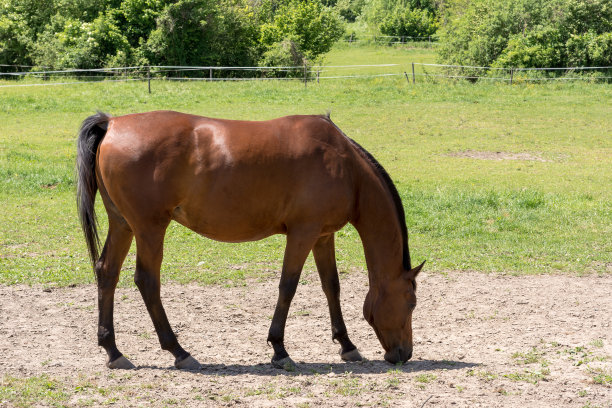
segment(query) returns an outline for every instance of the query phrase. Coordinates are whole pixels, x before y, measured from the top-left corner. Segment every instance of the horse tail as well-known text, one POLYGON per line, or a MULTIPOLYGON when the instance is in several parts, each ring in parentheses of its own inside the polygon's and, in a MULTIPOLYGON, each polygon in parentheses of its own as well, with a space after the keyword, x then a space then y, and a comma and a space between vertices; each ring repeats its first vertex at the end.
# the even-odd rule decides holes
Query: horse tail
POLYGON ((94 266, 99 257, 100 240, 98 235, 97 220, 95 212, 95 200, 98 187, 96 176, 96 155, 98 147, 106 133, 110 116, 102 112, 98 112, 84 120, 79 131, 77 145, 76 171, 77 185, 77 206, 80 220, 87 244, 92 264, 94 266))

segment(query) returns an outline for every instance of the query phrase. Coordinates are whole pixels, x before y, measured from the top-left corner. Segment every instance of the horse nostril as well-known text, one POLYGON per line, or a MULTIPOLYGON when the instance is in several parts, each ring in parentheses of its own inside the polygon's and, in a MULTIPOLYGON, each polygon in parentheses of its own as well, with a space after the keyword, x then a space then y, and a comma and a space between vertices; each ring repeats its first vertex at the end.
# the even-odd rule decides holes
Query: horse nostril
POLYGON ((392 351, 385 353, 384 358, 386 361, 392 364, 395 364, 399 362, 401 358, 401 354, 400 353, 399 354, 397 349, 392 351))
POLYGON ((404 350, 403 348, 399 348, 398 351, 399 356, 402 362, 406 362, 408 360, 412 357, 412 349, 404 350))

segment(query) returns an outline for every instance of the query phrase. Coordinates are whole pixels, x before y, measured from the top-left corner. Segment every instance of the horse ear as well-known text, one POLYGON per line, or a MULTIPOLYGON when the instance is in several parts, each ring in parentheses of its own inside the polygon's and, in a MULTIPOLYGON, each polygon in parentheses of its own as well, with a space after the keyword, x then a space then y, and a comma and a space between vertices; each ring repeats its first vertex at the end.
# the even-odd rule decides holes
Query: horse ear
POLYGON ((413 279, 416 279, 417 276, 420 272, 425 263, 425 261, 424 260, 421 264, 416 267, 411 269, 411 270, 406 272, 406 277, 409 277, 413 279))

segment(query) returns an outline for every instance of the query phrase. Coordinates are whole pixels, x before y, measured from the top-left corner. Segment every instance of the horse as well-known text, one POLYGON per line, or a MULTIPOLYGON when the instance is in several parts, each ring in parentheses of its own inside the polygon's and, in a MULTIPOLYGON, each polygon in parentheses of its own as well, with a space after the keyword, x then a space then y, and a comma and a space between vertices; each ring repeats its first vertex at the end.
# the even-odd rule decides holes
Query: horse
POLYGON ((340 343, 340 356, 343 361, 361 361, 362 356, 349 338, 340 307, 340 288, 335 256, 334 234, 350 222, 357 230, 363 245, 368 272, 369 288, 363 307, 364 316, 374 330, 385 352, 384 359, 393 364, 410 360, 413 351, 412 313, 416 305, 416 278, 423 266, 411 267, 405 214, 400 197, 389 175, 370 153, 343 133, 327 115, 296 115, 265 121, 223 120, 169 111, 156 111, 113 117, 101 112, 84 119, 78 135, 76 168, 78 212, 97 282, 98 298, 98 344, 106 350, 108 368, 130 369, 135 367, 117 348, 113 320, 114 295, 122 264, 135 237, 137 250, 134 280, 152 320, 162 349, 173 353, 175 368, 191 370, 202 368, 200 363, 181 347, 170 325, 160 297, 160 272, 166 228, 173 220, 205 237, 224 242, 241 242, 257 240, 276 234, 286 234, 286 243, 276 305, 267 340, 273 349, 272 365, 279 368, 296 367, 284 346, 284 333, 287 316, 307 256, 312 251, 330 313, 332 340, 340 343), (98 190, 108 217, 107 237, 101 252, 94 204, 98 190))

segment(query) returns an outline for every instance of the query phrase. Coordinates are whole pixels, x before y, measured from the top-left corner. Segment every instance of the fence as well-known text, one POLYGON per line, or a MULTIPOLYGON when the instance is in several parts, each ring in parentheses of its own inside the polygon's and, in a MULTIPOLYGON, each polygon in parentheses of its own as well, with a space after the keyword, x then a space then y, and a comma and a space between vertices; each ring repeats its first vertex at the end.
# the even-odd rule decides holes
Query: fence
MULTIPOLYGON (((306 84, 323 80, 392 77, 404 77, 410 84, 419 81, 434 82, 441 79, 478 81, 479 80, 508 82, 510 84, 520 82, 573 80, 612 81, 612 66, 598 67, 532 68, 506 68, 435 64, 414 62, 409 64, 384 64, 296 66, 242 67, 192 66, 141 66, 89 69, 49 70, 37 70, 9 72, 0 72, 0 87, 65 85, 101 81, 112 82, 147 81, 150 92, 151 81, 159 80, 172 81, 210 81, 297 80, 302 81, 306 84)), ((7 68, 14 69, 14 65, 7 68)))
POLYGON ((429 78, 441 78, 464 79, 475 81, 479 80, 500 81, 504 81, 510 84, 514 82, 556 81, 563 80, 587 80, 598 81, 600 80, 608 82, 612 79, 612 66, 592 67, 545 67, 539 68, 491 67, 435 64, 419 63, 420 64, 412 63, 412 76, 415 83, 415 76, 423 76, 429 78), (415 65, 422 66, 422 72, 415 74, 415 65), (428 68, 433 69, 432 73, 428 68))
POLYGON ((362 35, 364 34, 356 35, 354 33, 346 37, 341 41, 350 44, 368 43, 392 45, 397 44, 403 45, 406 44, 417 43, 420 45, 426 45, 427 47, 431 47, 438 42, 438 38, 436 35, 424 36, 399 36, 377 35, 362 35))

